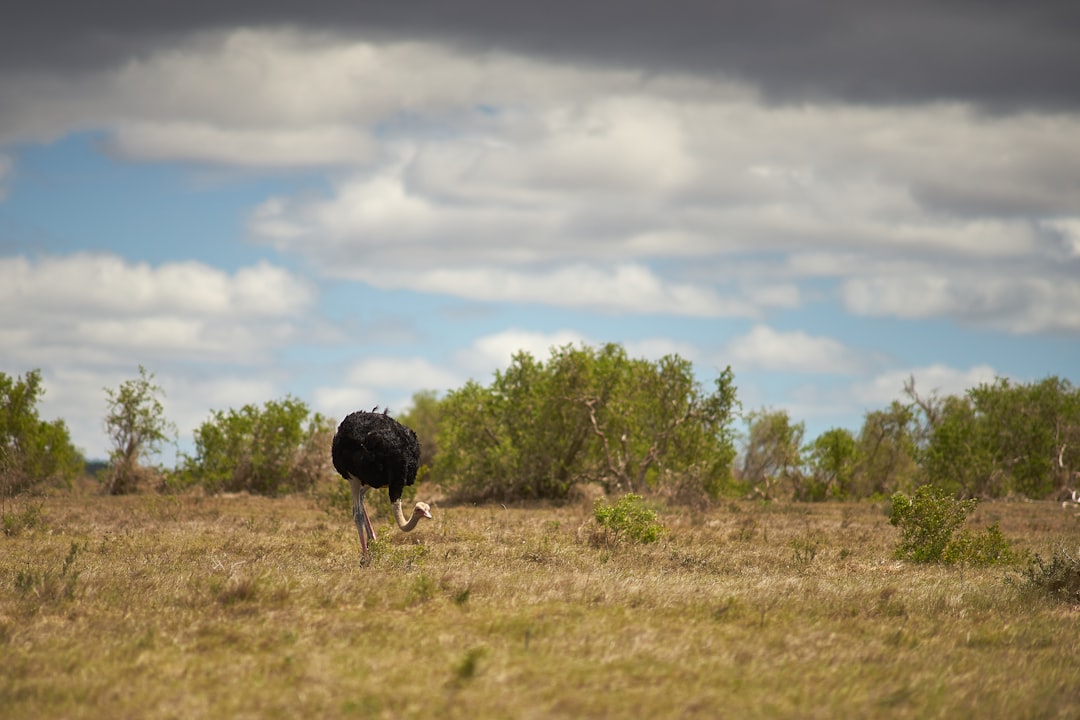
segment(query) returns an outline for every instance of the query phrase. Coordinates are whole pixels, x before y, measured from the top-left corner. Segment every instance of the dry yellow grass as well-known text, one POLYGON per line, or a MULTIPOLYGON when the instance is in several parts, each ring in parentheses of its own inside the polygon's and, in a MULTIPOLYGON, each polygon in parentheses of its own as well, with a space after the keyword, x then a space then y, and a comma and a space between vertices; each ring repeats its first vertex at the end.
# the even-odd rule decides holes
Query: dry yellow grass
MULTIPOLYGON (((385 514, 375 522, 380 535, 368 567, 359 564, 359 542, 350 517, 328 515, 307 498, 60 495, 43 499, 39 518, 26 503, 6 506, 7 516, 26 519, 0 540, 0 716, 15 718, 237 718, 356 717, 413 718, 739 717, 1063 718, 1080 716, 1080 610, 1030 594, 1004 581, 1011 569, 916 566, 892 560, 895 530, 877 505, 724 505, 707 512, 660 511, 669 532, 661 542, 646 546, 596 547, 589 507, 434 507, 436 519, 409 536, 396 532, 385 514)), ((1051 503, 995 503, 980 507, 974 522, 996 521, 1019 548, 1050 555, 1057 543, 1080 543, 1080 518, 1051 503)))

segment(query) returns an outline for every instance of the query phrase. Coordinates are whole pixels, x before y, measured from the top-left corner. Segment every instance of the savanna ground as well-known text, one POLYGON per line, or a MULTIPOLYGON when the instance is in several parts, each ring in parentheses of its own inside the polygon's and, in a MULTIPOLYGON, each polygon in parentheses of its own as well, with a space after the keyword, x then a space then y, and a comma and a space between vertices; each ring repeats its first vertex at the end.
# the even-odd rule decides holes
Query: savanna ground
MULTIPOLYGON (((340 509, 329 514, 309 497, 111 496, 75 492, 5 504, 6 535, 0 535, 0 718, 518 718, 641 717, 762 718, 907 717, 1080 718, 1080 609, 1039 595, 1016 581, 1024 566, 980 568, 912 565, 892 559, 896 536, 880 504, 722 504, 706 511, 657 508, 669 532, 653 545, 604 544, 586 501, 561 507, 434 506, 435 519, 407 536, 394 529, 384 500, 374 524, 380 533, 369 564, 361 567, 356 529, 340 509)), ((996 522, 1018 550, 1050 555, 1064 544, 1074 550, 1080 540, 1080 517, 1056 503, 1002 502, 982 504, 969 524, 996 522)))

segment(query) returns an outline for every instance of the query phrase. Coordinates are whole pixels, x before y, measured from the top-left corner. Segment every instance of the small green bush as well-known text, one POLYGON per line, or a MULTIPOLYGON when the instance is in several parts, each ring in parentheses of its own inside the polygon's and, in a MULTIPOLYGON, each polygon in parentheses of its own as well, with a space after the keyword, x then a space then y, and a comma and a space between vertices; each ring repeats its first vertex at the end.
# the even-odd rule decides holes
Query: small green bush
POLYGON ((982 532, 975 532, 962 527, 977 504, 976 499, 958 500, 930 484, 918 488, 911 498, 899 492, 892 495, 891 524, 900 528, 901 536, 895 552, 897 558, 922 563, 963 563, 977 565, 995 564, 1012 561, 1014 556, 1008 541, 1001 533, 996 523, 982 532))
POLYGON ((246 405, 239 410, 217 411, 195 431, 195 455, 185 457, 183 467, 165 484, 173 490, 199 483, 208 492, 242 492, 271 496, 292 492, 312 490, 324 478, 331 477, 330 447, 335 427, 331 421, 317 413, 312 415, 304 402, 288 396, 284 400, 267 402, 264 406, 246 405))
POLYGON ((949 564, 962 563, 973 565, 992 565, 1008 563, 1016 559, 1016 553, 1012 550, 1010 542, 1002 535, 998 524, 994 523, 981 532, 974 532, 966 528, 961 530, 952 540, 946 548, 942 561, 949 564))
POLYGON ((593 512, 595 520, 608 537, 616 542, 624 540, 645 544, 658 541, 666 529, 658 521, 656 512, 645 506, 641 496, 634 494, 628 494, 620 498, 613 506, 603 498, 599 498, 595 503, 593 512))

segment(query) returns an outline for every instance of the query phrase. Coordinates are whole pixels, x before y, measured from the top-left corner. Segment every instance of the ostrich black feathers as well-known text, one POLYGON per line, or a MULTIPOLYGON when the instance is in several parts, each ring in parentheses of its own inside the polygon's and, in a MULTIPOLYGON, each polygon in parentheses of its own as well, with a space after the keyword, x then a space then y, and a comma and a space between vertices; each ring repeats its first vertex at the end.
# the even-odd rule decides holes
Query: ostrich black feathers
POLYGON ((359 411, 347 415, 339 426, 332 443, 332 458, 335 469, 345 478, 355 477, 364 485, 377 488, 388 487, 391 503, 400 500, 405 486, 413 484, 419 467, 420 447, 417 436, 412 429, 399 423, 384 412, 359 411))

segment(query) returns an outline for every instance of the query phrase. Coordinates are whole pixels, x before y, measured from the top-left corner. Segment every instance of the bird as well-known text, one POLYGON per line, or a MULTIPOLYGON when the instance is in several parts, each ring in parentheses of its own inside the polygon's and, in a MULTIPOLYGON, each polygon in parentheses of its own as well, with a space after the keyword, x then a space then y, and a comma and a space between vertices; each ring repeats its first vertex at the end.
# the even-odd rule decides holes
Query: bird
POLYGON ((416 502, 410 519, 406 520, 401 507, 401 498, 405 485, 413 485, 419 467, 420 447, 418 439, 413 430, 390 417, 387 410, 380 413, 377 406, 371 411, 357 411, 346 416, 339 425, 332 442, 332 461, 337 472, 349 482, 351 490, 353 518, 360 536, 363 558, 368 557, 368 540, 374 541, 376 536, 364 505, 364 497, 369 489, 387 487, 397 525, 404 532, 412 531, 422 518, 431 519, 430 505, 423 502, 416 502))

